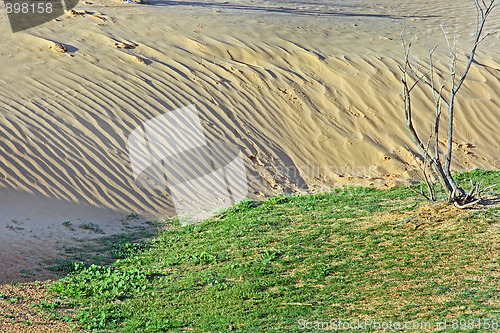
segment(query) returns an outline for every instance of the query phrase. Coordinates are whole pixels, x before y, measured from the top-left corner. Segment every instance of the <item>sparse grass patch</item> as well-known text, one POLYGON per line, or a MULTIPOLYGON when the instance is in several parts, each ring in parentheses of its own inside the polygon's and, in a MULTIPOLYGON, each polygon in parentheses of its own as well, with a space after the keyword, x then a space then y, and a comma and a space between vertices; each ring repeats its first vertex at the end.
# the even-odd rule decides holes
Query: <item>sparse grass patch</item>
POLYGON ((61 254, 62 258, 48 260, 46 263, 49 270, 69 273, 73 271, 75 263, 85 266, 89 266, 93 264, 106 266, 112 264, 115 260, 127 257, 138 253, 146 249, 150 246, 147 240, 151 239, 157 232, 152 228, 149 229, 126 233, 100 237, 93 240, 88 240, 82 243, 78 246, 63 246, 61 254))
POLYGON ((96 233, 104 234, 104 231, 96 224, 92 222, 86 222, 88 223, 83 223, 79 225, 79 227, 80 229, 92 231, 96 233))

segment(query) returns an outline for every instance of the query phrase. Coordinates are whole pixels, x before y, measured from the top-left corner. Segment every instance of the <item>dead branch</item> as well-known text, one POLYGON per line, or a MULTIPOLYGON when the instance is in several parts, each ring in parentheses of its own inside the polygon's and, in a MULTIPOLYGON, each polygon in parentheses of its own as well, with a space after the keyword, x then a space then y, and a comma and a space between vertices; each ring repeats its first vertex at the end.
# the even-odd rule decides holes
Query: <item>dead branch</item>
POLYGON ((411 153, 424 178, 430 194, 426 196, 422 187, 420 193, 429 200, 436 200, 430 180, 427 168, 431 167, 439 181, 444 188, 448 195, 448 200, 461 208, 469 207, 480 201, 481 194, 485 189, 481 190, 481 184, 474 182, 468 194, 462 188, 458 186, 451 174, 451 166, 453 147, 455 104, 457 96, 469 73, 479 45, 488 37, 499 32, 500 29, 485 33, 486 22, 493 9, 500 5, 500 0, 480 1, 474 0, 477 12, 476 21, 476 29, 473 44, 465 68, 460 75, 457 71, 458 55, 455 35, 451 41, 443 27, 441 27, 449 50, 449 73, 440 83, 436 83, 436 68, 433 60, 433 56, 439 44, 431 48, 427 46, 429 70, 425 72, 421 71, 419 65, 410 58, 411 41, 407 44, 402 31, 401 36, 404 53, 404 65, 399 67, 402 73, 403 94, 405 121, 410 137, 424 160, 423 167, 420 166, 415 156, 411 153), (430 88, 435 107, 435 117, 427 143, 424 144, 414 126, 412 118, 413 114, 411 92, 421 83, 430 88), (444 155, 445 161, 444 168, 441 162, 441 154, 439 150, 439 135, 443 105, 447 108, 448 118, 446 151, 444 155), (430 143, 433 138, 434 152, 430 152, 430 143))

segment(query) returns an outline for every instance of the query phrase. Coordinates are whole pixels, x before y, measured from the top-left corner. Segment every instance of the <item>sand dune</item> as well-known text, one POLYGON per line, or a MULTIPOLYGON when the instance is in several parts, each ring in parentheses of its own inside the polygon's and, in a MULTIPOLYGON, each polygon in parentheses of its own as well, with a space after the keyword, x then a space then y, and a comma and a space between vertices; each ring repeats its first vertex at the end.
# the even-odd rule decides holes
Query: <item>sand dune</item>
MULTIPOLYGON (((315 190, 343 184, 355 184, 391 187, 417 179, 411 167, 412 159, 405 146, 413 147, 403 126, 398 65, 403 57, 399 34, 403 29, 415 37, 415 56, 426 59, 425 46, 441 38, 439 23, 461 38, 460 48, 465 51, 469 48, 474 16, 473 2, 391 1, 322 1, 311 4, 304 1, 150 1, 150 5, 135 5, 99 0, 80 4, 76 9, 80 15, 69 15, 27 31, 12 34, 5 15, 0 17, 0 34, 4 41, 0 53, 0 193, 17 193, 23 198, 2 207, 2 223, 7 224, 13 219, 25 220, 31 214, 31 225, 58 225, 78 206, 109 212, 88 218, 101 224, 113 214, 119 217, 134 211, 145 219, 173 216, 174 208, 168 191, 142 189, 135 184, 128 154, 127 137, 132 130, 146 121, 171 110, 192 104, 196 105, 208 140, 236 143, 245 155, 251 197, 315 190), (40 206, 31 204, 35 197, 67 203, 66 208, 57 206, 61 217, 44 214, 40 206), (33 209, 41 210, 40 214, 32 214, 33 209)), ((478 168, 493 169, 500 167, 499 127, 500 75, 499 36, 493 36, 484 43, 459 102, 454 170, 478 168)), ((423 91, 417 91, 416 107, 420 110, 432 108, 423 91)), ((431 113, 416 114, 416 123, 427 131, 431 113)), ((446 68, 445 45, 435 59, 439 68, 446 68)), ((500 25, 500 15, 491 18, 491 27, 500 25)), ((12 236, 1 229, 2 240, 12 236)))

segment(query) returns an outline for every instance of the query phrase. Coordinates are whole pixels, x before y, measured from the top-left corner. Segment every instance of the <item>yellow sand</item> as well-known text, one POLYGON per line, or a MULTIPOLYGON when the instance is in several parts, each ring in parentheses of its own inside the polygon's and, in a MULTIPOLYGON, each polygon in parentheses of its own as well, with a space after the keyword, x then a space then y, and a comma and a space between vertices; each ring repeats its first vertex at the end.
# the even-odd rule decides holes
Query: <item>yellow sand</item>
MULTIPOLYGON (((113 216, 118 220, 132 211, 147 218, 172 216, 171 196, 165 191, 140 189, 134 182, 128 155, 127 136, 136 126, 165 112, 191 104, 196 105, 209 139, 239 144, 246 158, 251 197, 281 193, 303 192, 343 184, 356 184, 389 187, 417 180, 410 164, 415 164, 404 146, 414 149, 404 127, 399 68, 402 57, 400 31, 414 37, 414 57, 426 60, 426 43, 442 41, 439 23, 459 38, 459 49, 468 52, 474 25, 475 13, 472 1, 378 1, 372 4, 345 6, 298 5, 292 2, 273 5, 263 2, 231 1, 225 4, 202 6, 169 5, 168 1, 140 5, 98 0, 80 4, 76 9, 84 15, 69 15, 29 30, 12 34, 5 15, 0 15, 0 70, 0 184, 1 234, 7 235, 2 225, 12 225, 11 220, 49 220, 57 225, 70 218, 101 222, 113 216), (61 54, 55 44, 64 45, 67 51, 61 54)), ((500 169, 499 111, 500 71, 499 38, 497 34, 483 44, 458 102, 453 169, 500 169)), ((425 138, 432 115, 432 104, 419 89, 415 96, 415 120, 425 138)), ((447 48, 443 43, 436 56, 437 67, 445 69, 447 48)), ((492 29, 500 25, 499 13, 495 13, 489 25, 492 29)))

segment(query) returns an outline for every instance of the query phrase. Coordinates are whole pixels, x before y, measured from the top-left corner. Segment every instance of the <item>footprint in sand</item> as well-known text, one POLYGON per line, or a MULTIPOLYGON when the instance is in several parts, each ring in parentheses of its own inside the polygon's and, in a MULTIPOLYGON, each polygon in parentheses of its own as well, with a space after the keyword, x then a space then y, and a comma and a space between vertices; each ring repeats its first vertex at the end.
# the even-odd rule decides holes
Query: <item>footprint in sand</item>
POLYGON ((57 43, 53 43, 53 44, 49 46, 49 49, 51 49, 55 52, 60 53, 65 53, 67 52, 67 48, 62 44, 57 43))

